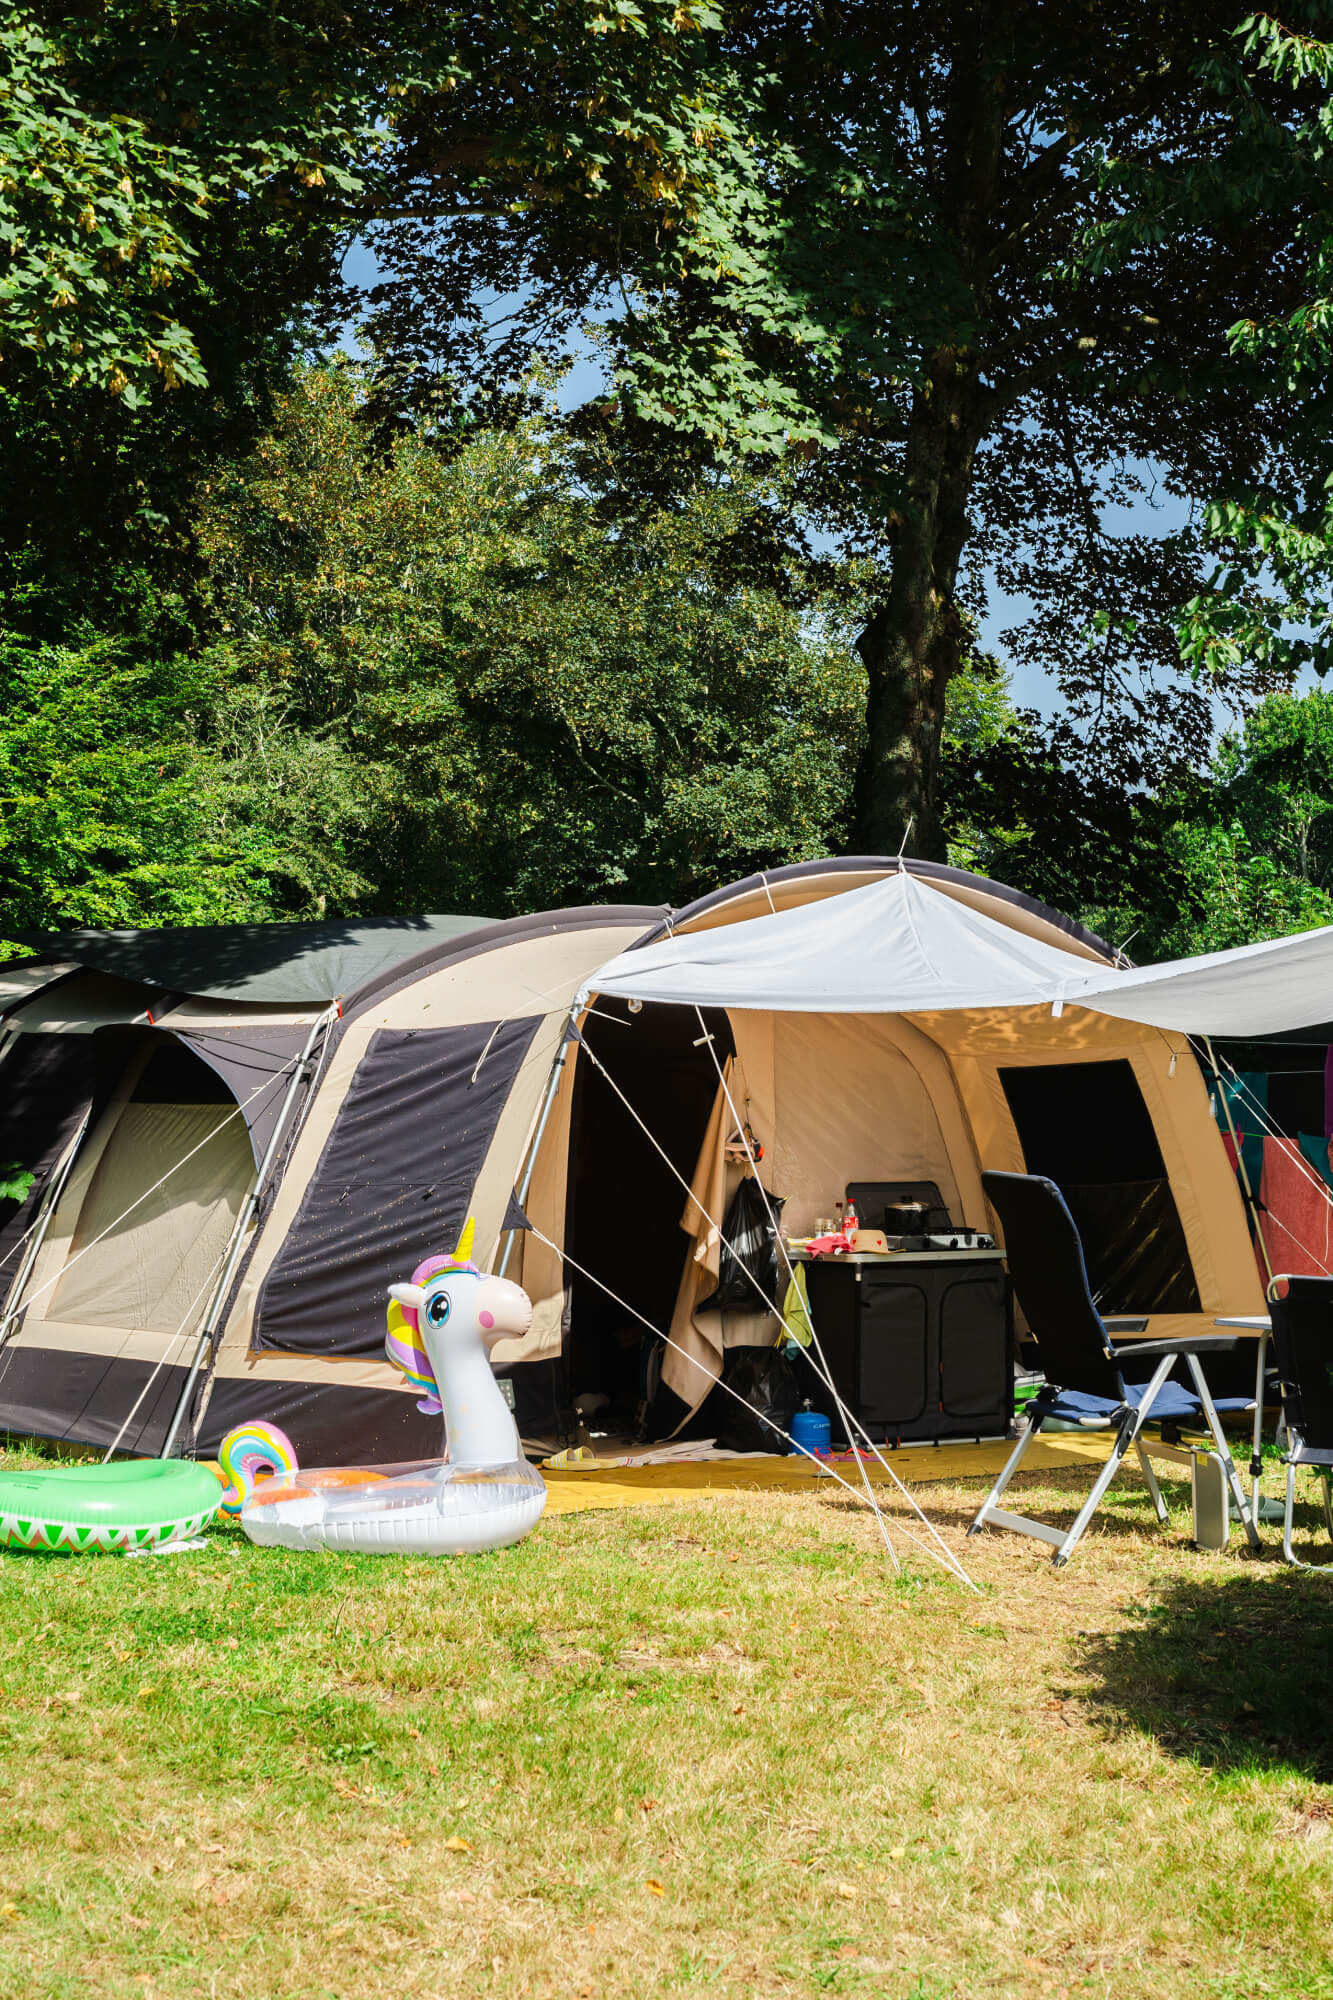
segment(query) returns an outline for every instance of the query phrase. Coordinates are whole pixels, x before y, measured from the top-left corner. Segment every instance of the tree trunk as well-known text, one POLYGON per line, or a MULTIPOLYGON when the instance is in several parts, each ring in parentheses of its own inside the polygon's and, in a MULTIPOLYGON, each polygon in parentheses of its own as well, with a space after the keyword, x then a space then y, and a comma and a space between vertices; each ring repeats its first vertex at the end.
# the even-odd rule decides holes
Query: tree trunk
POLYGON ((961 663, 967 630, 956 600, 957 575, 967 530, 966 512, 977 440, 974 407, 978 393, 974 375, 951 354, 937 355, 928 392, 919 396, 911 417, 904 464, 908 501, 895 551, 890 594, 874 613, 857 644, 868 673, 867 741, 856 783, 853 840, 855 851, 868 854, 907 854, 935 860, 946 859, 946 842, 938 811, 938 770, 947 686, 961 663))
MULTIPOLYGON (((905 499, 888 598, 875 612, 857 644, 869 674, 866 747, 855 790, 854 840, 862 853, 907 853, 929 859, 946 859, 946 841, 938 810, 938 771, 947 687, 961 663, 967 631, 955 597, 976 449, 984 431, 988 397, 981 385, 979 355, 960 346, 941 346, 933 355, 910 414, 903 463, 905 499)), ((1003 54, 1012 31, 1002 0, 981 0, 964 10, 951 71, 948 105, 938 132, 941 166, 938 189, 941 218, 981 322, 989 309, 986 254, 999 194, 1006 113, 1003 54)))

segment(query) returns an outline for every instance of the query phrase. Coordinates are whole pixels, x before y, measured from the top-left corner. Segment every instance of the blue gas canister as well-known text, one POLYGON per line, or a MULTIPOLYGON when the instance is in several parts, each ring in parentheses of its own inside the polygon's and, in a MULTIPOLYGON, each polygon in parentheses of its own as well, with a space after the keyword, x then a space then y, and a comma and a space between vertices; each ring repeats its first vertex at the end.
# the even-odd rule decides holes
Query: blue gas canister
POLYGON ((810 1402, 807 1398, 804 1405, 793 1417, 790 1434, 793 1450, 800 1452, 828 1452, 831 1447, 831 1425, 827 1416, 812 1409, 810 1402))

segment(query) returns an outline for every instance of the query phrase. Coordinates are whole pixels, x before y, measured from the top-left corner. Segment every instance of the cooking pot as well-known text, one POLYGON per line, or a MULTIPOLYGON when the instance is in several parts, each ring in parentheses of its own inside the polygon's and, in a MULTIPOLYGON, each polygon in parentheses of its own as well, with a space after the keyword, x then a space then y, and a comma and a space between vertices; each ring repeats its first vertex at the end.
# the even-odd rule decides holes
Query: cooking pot
POLYGON ((919 1200, 903 1199, 885 1203, 883 1228, 889 1235, 912 1236, 947 1229, 951 1226, 948 1209, 919 1200))

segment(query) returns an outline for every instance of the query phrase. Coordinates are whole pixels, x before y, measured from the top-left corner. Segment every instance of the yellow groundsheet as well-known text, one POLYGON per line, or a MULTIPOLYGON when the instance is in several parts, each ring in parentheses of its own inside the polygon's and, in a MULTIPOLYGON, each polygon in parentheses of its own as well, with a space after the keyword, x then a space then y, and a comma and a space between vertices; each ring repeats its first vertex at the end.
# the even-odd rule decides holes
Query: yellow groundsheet
MULTIPOLYGON (((834 1482, 814 1469, 809 1460, 795 1455, 640 1466, 581 1467, 543 1470, 548 1490, 547 1513, 644 1506, 692 1500, 702 1495, 772 1491, 807 1491, 818 1486, 832 1489, 834 1482)), ((1014 1446, 999 1442, 898 1449, 884 1455, 907 1486, 974 1477, 995 1477, 1014 1446)), ((1023 1471, 1074 1469, 1089 1462, 1104 1460, 1111 1448, 1112 1433, 1065 1433, 1035 1442, 1023 1462, 1023 1471)), ((858 1488, 862 1485, 857 1465, 849 1462, 835 1466, 841 1477, 858 1488)), ((889 1475, 873 1460, 865 1464, 873 1485, 889 1484, 889 1475)))

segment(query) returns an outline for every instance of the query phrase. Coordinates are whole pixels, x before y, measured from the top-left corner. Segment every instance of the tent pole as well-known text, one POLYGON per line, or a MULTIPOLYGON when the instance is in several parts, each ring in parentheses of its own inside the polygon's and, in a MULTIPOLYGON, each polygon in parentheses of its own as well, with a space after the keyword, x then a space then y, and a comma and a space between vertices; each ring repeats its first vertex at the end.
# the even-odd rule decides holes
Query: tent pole
POLYGON ((22 1294, 33 1269, 87 1130, 91 1113, 85 1112, 65 1153, 48 1183, 32 1233, 17 1275, 6 1296, 6 1312, 0 1323, 0 1347, 6 1343, 14 1330, 22 1305, 22 1294))
POLYGON ((297 1063, 249 1195, 233 1231, 227 1260, 209 1301, 187 1377, 158 1457, 164 1460, 170 1458, 202 1364, 210 1348, 217 1321, 224 1306, 244 1250, 247 1231, 255 1215, 270 1172, 286 1130, 297 1092, 306 1076, 309 1061, 318 1036, 337 1018, 338 1010, 336 1002, 316 1018, 297 1063))
MULTIPOLYGON (((1271 1293, 1274 1271, 1262 1227, 1258 1202, 1250 1181, 1211 1038, 1206 1035, 1201 1038, 1205 1047, 1235 1153, 1239 1178, 1254 1227, 1268 1280, 1265 1293, 1271 1293)), ((1255 1411, 1250 1470, 1252 1486, 1251 1515, 1256 1524, 1259 1518, 1260 1484, 1262 1469, 1262 1434, 1268 1334, 1260 1330, 1256 1366, 1255 1411)))
MULTIPOLYGON (((525 1204, 534 1175, 541 1144, 561 1081, 570 1044, 574 1037, 574 1025, 580 1006, 577 1000, 571 1008, 552 1066, 545 1094, 520 1181, 515 1190, 515 1196, 520 1207, 525 1204)), ((517 1231, 510 1229, 496 1276, 505 1276, 517 1231)))

